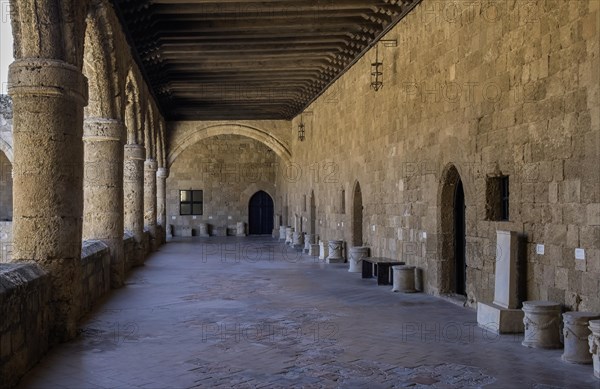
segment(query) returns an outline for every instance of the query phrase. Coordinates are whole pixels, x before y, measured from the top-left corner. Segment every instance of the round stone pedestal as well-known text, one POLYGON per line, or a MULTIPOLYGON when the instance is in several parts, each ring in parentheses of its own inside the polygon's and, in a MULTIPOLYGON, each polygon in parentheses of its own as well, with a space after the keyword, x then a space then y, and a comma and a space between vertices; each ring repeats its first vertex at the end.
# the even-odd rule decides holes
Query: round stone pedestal
POLYGON ((344 263, 343 250, 343 240, 332 240, 328 242, 329 254, 327 258, 328 263, 344 263))
POLYGON ((207 223, 200 223, 198 226, 199 232, 199 236, 203 237, 207 237, 209 236, 208 225, 207 223))
POLYGON ((590 320, 600 319, 599 313, 585 312, 567 312, 563 314, 563 323, 564 351, 562 355, 562 360, 568 362, 582 364, 592 364, 592 356, 589 351, 588 342, 588 338, 591 333, 588 327, 590 320))
POLYGON ((350 248, 349 253, 349 272, 362 272, 362 259, 369 257, 369 247, 363 246, 356 246, 350 248))
POLYGON ((393 270, 393 287, 392 292, 412 293, 416 292, 415 285, 415 266, 401 265, 391 267, 393 270))
POLYGON ((293 242, 293 238, 294 228, 291 227, 287 227, 285 233, 286 233, 285 238, 285 243, 289 245, 291 245, 293 242))
POLYGON ((285 241, 286 239, 286 226, 281 225, 279 229, 279 240, 281 241, 285 241))
POLYGON ((560 340, 560 324, 561 306, 559 303, 547 301, 525 301, 523 304, 524 319, 523 320, 525 329, 524 334, 524 339, 521 344, 527 347, 553 349, 562 347, 560 340))
POLYGON ((595 377, 600 379, 600 320, 589 320, 589 329, 591 333, 588 338, 589 351, 592 355, 594 374, 595 377))

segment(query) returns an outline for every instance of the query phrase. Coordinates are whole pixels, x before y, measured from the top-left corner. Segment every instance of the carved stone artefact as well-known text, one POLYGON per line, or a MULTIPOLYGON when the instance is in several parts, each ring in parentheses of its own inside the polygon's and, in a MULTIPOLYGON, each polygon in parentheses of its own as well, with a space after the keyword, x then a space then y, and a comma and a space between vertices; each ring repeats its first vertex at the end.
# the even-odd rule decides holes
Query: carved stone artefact
POLYGON ((589 326, 589 321, 592 320, 600 319, 600 314, 589 312, 565 312, 563 315, 563 328, 564 350, 562 356, 562 360, 567 362, 583 364, 592 364, 592 356, 589 351, 588 342, 588 338, 591 333, 589 326))
POLYGON ((316 235, 314 234, 305 234, 304 240, 305 240, 304 252, 307 253, 309 253, 311 245, 316 243, 316 235))
POLYGON ((595 377, 600 379, 600 320, 589 320, 589 329, 591 333, 588 338, 589 351, 592 355, 594 374, 595 377))
POLYGON ((518 236, 516 232, 512 231, 497 231, 497 235, 495 271, 494 298, 493 303, 477 302, 477 317, 478 325, 490 331, 498 333, 519 333, 523 332, 523 318, 524 312, 518 308, 517 264, 518 258, 518 236))
POLYGON ((349 253, 349 272, 362 272, 362 262, 363 258, 369 257, 369 247, 365 246, 356 246, 350 248, 349 253))
POLYGON ((415 266, 403 265, 397 266, 392 266, 393 274, 393 287, 392 292, 412 293, 416 292, 415 285, 415 266))
POLYGON ((279 228, 279 241, 285 241, 286 239, 286 226, 281 225, 279 228))
POLYGON ((293 244, 293 240, 294 228, 292 227, 287 227, 285 231, 286 231, 285 243, 289 245, 291 245, 293 244))
POLYGON ((236 236, 241 237, 246 236, 245 222, 238 222, 236 225, 236 236))
POLYGON ((198 226, 198 235, 201 237, 208 237, 210 236, 209 231, 209 227, 207 223, 200 223, 198 226))
POLYGON ((524 320, 524 339, 521 344, 528 347, 550 349, 561 348, 562 346, 560 339, 561 305, 559 303, 548 301, 523 301, 524 320))
POLYGON ((332 240, 328 242, 329 250, 329 254, 327 257, 327 263, 341 263, 345 262, 343 254, 343 248, 344 242, 341 240, 332 240))

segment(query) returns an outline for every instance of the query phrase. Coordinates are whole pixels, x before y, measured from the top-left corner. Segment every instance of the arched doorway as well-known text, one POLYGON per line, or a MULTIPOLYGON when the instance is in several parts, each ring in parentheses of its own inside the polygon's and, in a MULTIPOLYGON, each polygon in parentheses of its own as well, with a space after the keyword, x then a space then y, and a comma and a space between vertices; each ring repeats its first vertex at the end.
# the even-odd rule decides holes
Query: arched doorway
POLYGON ((466 295, 466 267, 465 248, 466 244, 465 229, 465 205, 464 190, 462 182, 459 177, 456 187, 456 192, 454 198, 454 207, 455 255, 455 294, 466 295))
POLYGON ((466 272, 466 230, 465 221, 466 217, 465 212, 466 208, 464 187, 459 173, 455 166, 452 165, 447 169, 442 183, 441 204, 440 215, 441 213, 441 230, 442 234, 441 245, 441 252, 440 293, 453 293, 459 295, 466 295, 466 285, 467 281, 466 272))
POLYGON ((316 234, 316 205, 315 200, 314 191, 311 191, 310 199, 309 218, 309 226, 310 228, 309 233, 312 234, 316 234))
POLYGON ((274 211, 274 206, 272 198, 264 191, 258 191, 250 198, 249 205, 249 234, 254 235, 271 234, 273 229, 274 211))
POLYGON ((363 242, 363 209, 362 194, 360 185, 357 181, 354 188, 353 198, 352 219, 353 226, 352 229, 352 246, 362 246, 363 242))

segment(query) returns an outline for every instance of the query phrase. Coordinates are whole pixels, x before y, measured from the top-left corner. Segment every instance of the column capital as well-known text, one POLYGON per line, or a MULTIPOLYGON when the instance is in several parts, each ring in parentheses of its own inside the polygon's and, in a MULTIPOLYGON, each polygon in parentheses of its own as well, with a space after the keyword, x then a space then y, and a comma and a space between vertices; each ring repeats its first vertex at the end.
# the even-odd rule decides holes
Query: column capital
POLYGON ((78 68, 65 62, 58 60, 31 58, 14 61, 9 68, 9 83, 8 87, 9 95, 14 98, 33 96, 42 96, 59 97, 72 99, 83 105, 87 105, 88 99, 88 86, 87 79, 78 68))
POLYGON ((144 163, 144 169, 147 171, 152 171, 156 172, 158 168, 158 163, 156 160, 152 159, 146 159, 146 161, 144 163))
POLYGON ((145 147, 141 145, 135 144, 126 144, 124 147, 125 159, 134 160, 139 160, 144 161, 145 159, 145 147))
POLYGON ((123 121, 115 119, 90 117, 92 118, 84 118, 84 133, 83 138, 84 142, 97 141, 115 141, 122 142, 125 129, 125 125, 123 121))
POLYGON ((157 178, 161 178, 164 179, 168 178, 169 174, 170 173, 168 168, 160 167, 157 170, 157 178))

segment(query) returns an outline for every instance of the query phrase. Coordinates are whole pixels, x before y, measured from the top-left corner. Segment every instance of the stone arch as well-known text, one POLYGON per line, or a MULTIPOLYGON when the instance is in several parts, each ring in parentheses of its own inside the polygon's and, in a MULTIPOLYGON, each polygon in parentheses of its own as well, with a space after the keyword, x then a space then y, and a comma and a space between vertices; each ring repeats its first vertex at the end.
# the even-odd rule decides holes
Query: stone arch
POLYGON ((352 246, 363 246, 363 199, 361 187, 358 179, 354 184, 353 188, 352 197, 352 213, 351 217, 352 229, 352 246))
POLYGON ((456 213, 457 202, 462 197, 463 208, 467 203, 465 195, 464 182, 457 168, 454 164, 450 163, 443 169, 439 186, 438 195, 438 228, 439 234, 438 245, 439 259, 437 273, 437 288, 440 294, 451 294, 455 293, 462 294, 466 294, 466 289, 464 285, 457 285, 457 280, 459 280, 459 274, 463 273, 463 281, 466 285, 466 269, 460 268, 465 266, 465 251, 464 208, 463 211, 463 231, 457 231, 456 225, 458 221, 456 213), (463 257, 460 259, 460 252, 461 248, 463 257), (462 249, 460 246, 462 241, 462 249))
POLYGON ((13 162, 13 150, 12 146, 7 140, 3 139, 0 136, 0 152, 1 150, 12 165, 13 162))
POLYGON ((178 156, 188 147, 200 141, 210 137, 221 135, 239 135, 254 139, 262 143, 271 149, 285 162, 289 162, 291 158, 291 153, 285 144, 275 137, 266 131, 258 128, 243 124, 233 124, 225 125, 219 124, 197 129, 187 136, 170 150, 168 157, 168 166, 171 166, 178 156))
POLYGON ((132 68, 130 68, 126 80, 126 98, 125 121, 127 132, 127 144, 143 144, 143 139, 139 139, 139 129, 141 125, 140 98, 140 88, 132 68))
POLYGON ((102 1, 90 7, 86 20, 86 27, 84 45, 83 73, 88 78, 88 104, 84 109, 85 117, 108 118, 122 120, 121 109, 121 95, 119 91, 118 69, 116 61, 114 35, 112 31, 112 22, 108 17, 106 11, 106 4, 102 1))
POLYGON ((10 0, 11 18, 14 41, 14 54, 16 60, 27 58, 42 58, 63 61, 81 70, 82 66, 85 26, 88 2, 79 0, 50 0, 42 2, 27 0, 10 0))
POLYGON ((273 184, 266 181, 260 181, 258 182, 252 183, 246 187, 247 188, 240 193, 239 200, 241 204, 247 204, 252 196, 256 193, 260 191, 265 191, 273 200, 275 208, 276 204, 275 188, 273 184))

